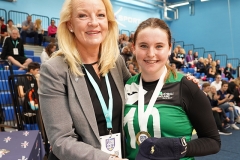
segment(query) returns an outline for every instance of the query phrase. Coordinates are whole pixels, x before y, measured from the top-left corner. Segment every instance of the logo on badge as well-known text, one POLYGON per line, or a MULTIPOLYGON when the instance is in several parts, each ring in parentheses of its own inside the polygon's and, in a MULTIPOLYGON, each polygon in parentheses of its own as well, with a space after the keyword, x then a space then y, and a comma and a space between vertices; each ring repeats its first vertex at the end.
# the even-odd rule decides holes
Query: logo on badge
POLYGON ((106 139, 106 146, 107 150, 112 151, 115 147, 115 138, 108 138, 110 139, 106 139))

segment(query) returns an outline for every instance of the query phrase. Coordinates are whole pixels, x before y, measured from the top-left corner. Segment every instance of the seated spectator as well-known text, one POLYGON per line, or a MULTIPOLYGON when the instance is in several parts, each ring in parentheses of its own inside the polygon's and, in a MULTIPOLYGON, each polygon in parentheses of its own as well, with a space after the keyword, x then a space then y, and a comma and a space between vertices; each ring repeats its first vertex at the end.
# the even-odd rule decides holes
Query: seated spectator
POLYGON ((237 70, 233 68, 231 64, 232 63, 228 63, 224 70, 225 77, 229 78, 227 79, 229 80, 234 79, 233 75, 236 71, 237 70))
POLYGON ((34 37, 34 44, 37 45, 38 35, 38 34, 34 25, 32 21, 32 17, 29 15, 28 17, 27 15, 27 20, 23 22, 22 21, 21 37, 24 45, 25 43, 26 45, 26 37, 34 37))
POLYGON ((233 95, 227 94, 228 84, 228 82, 226 81, 222 81, 222 85, 220 90, 217 91, 217 94, 220 96, 218 100, 218 105, 222 110, 224 113, 229 112, 230 120, 230 122, 229 122, 232 129, 239 130, 239 128, 236 124, 235 126, 235 120, 238 123, 240 123, 240 119, 239 115, 236 111, 234 107, 234 103, 230 101, 233 99, 233 95))
POLYGON ((182 48, 180 48, 180 52, 177 54, 177 58, 180 62, 181 60, 182 65, 185 65, 186 67, 185 62, 185 50, 182 48))
POLYGON ((57 27, 55 25, 55 21, 53 20, 51 20, 51 24, 48 28, 48 36, 52 37, 56 37, 57 29, 57 27))
POLYGON ((203 61, 204 65, 205 75, 208 75, 208 73, 210 66, 209 59, 207 58, 206 57, 203 61))
POLYGON ((176 67, 178 70, 181 69, 182 66, 184 65, 182 59, 177 58, 177 56, 180 52, 181 47, 179 44, 173 51, 171 54, 169 59, 170 63, 172 63, 176 64, 176 67))
POLYGON ((193 56, 196 63, 198 60, 198 52, 194 52, 193 56))
POLYGON ((38 34, 38 45, 41 46, 42 44, 44 31, 41 24, 41 20, 40 19, 36 19, 34 26, 35 24, 35 28, 38 34))
POLYGON ((212 62, 210 65, 208 69, 207 78, 215 78, 216 74, 216 63, 217 62, 213 61, 212 62))
MULTIPOLYGON (((217 103, 213 103, 217 101, 219 97, 216 93, 216 89, 215 92, 211 92, 210 88, 210 84, 208 83, 204 83, 202 86, 202 90, 208 98, 211 104, 212 108, 213 115, 217 126, 219 131, 219 134, 226 135, 231 135, 232 133, 228 131, 225 128, 224 130, 223 124, 223 116, 224 118, 223 114, 222 109, 218 107, 217 103)), ((213 89, 212 91, 214 91, 213 89)))
POLYGON ((209 61, 210 62, 213 60, 212 56, 213 55, 209 54, 208 53, 207 58, 209 61))
POLYGON ((201 56, 196 64, 198 74, 199 73, 204 73, 205 75, 205 69, 204 60, 201 56))
POLYGON ((0 45, 1 47, 6 36, 7 38, 8 35, 7 31, 7 27, 4 23, 4 21, 3 17, 0 17, 0 45))
MULTIPOLYGON (((13 25, 13 22, 10 18, 7 23, 7 31, 9 36, 10 36, 13 29, 20 31, 19 30, 19 29, 13 25)), ((20 39, 20 35, 18 31, 18 36, 20 39)))
MULTIPOLYGON (((35 110, 39 109, 38 108, 38 101, 37 103, 35 99, 30 99, 33 97, 30 95, 35 94, 37 94, 37 91, 34 91, 34 79, 30 76, 24 77, 18 77, 17 80, 17 86, 19 99, 19 103, 23 106, 23 115, 24 123, 30 124, 32 123, 36 123, 36 114, 35 110), (30 92, 32 93, 29 93, 30 92)), ((25 74, 29 74, 32 75, 36 78, 37 84, 38 86, 39 74, 40 64, 35 62, 31 62, 30 64, 29 62, 27 73, 25 74)), ((35 97, 36 99, 38 98, 36 97, 35 97)))
POLYGON ((188 65, 190 68, 194 67, 194 58, 192 54, 192 50, 190 50, 189 49, 188 54, 186 57, 186 61, 188 65))
POLYGON ((140 69, 136 59, 136 56, 133 56, 133 57, 130 61, 128 65, 129 72, 133 75, 131 76, 133 76, 139 73, 140 73, 140 69))
POLYGON ((121 56, 122 56, 125 62, 126 66, 127 66, 128 61, 130 61, 132 57, 132 55, 129 51, 131 50, 127 47, 129 46, 126 46, 122 48, 121 56))
POLYGON ((214 80, 211 84, 211 86, 213 86, 217 89, 215 90, 220 90, 222 85, 222 80, 221 82, 222 78, 221 75, 217 74, 216 76, 215 74, 215 82, 214 80))
POLYGON ((129 38, 129 42, 133 43, 134 37, 134 33, 131 33, 130 37, 129 38))
POLYGON ((223 75, 222 74, 223 70, 224 69, 220 67, 220 60, 218 60, 220 59, 216 60, 216 70, 217 74, 223 75))
POLYGON ((56 51, 56 44, 52 43, 51 43, 47 46, 46 47, 44 51, 43 51, 40 58, 41 58, 41 62, 43 63, 49 59, 52 55, 52 53, 56 51))
POLYGON ((236 85, 236 89, 237 88, 234 93, 234 100, 236 104, 236 105, 240 107, 240 77, 239 77, 234 80, 234 81, 236 85))
POLYGON ((24 48, 22 40, 19 38, 18 37, 18 30, 13 29, 10 37, 7 37, 4 42, 2 50, 1 59, 6 59, 13 64, 19 67, 20 70, 26 69, 29 63, 33 61, 32 60, 24 56, 24 48))

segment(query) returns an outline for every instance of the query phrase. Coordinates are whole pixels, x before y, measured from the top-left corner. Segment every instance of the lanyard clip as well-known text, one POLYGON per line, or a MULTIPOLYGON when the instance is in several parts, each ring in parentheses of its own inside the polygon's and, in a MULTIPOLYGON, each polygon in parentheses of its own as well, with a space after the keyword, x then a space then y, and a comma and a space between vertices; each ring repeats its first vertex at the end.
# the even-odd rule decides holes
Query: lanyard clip
POLYGON ((109 135, 112 135, 112 128, 107 130, 109 131, 109 135))

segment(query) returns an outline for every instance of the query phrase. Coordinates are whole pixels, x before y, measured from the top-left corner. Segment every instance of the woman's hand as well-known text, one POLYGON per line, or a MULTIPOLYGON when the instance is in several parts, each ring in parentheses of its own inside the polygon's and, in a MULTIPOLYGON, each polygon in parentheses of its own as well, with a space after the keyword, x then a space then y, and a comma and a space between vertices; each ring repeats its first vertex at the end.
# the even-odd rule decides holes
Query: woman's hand
POLYGON ((200 89, 199 80, 197 78, 189 74, 186 74, 186 78, 189 80, 191 80, 196 84, 197 84, 200 89))

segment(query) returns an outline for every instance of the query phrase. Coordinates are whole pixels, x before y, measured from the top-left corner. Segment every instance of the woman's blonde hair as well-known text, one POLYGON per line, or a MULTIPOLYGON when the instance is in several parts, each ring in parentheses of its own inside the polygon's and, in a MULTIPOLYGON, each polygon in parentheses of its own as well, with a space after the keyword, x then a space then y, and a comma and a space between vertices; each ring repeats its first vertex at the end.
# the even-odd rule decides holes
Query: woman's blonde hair
MULTIPOLYGON (((66 62, 69 66, 71 72, 75 75, 83 75, 83 73, 79 71, 78 67, 83 64, 80 56, 78 51, 76 46, 74 33, 70 33, 67 23, 70 21, 72 13, 73 8, 72 3, 73 0, 65 0, 65 1, 62 8, 60 16, 60 20, 57 32, 58 38, 59 51, 57 52, 56 56, 63 56, 66 62)), ((114 67, 115 62, 119 54, 118 43, 117 45, 118 35, 118 26, 116 21, 115 20, 114 14, 110 0, 102 0, 105 6, 106 11, 106 15, 108 22, 108 33, 105 38, 101 44, 99 51, 100 54, 99 57, 100 58, 98 63, 100 67, 100 75, 104 75, 109 72, 110 69, 114 67)))
POLYGON ((41 22, 43 22, 39 19, 37 19, 36 18, 35 23, 37 27, 36 26, 37 29, 41 28, 41 22))

